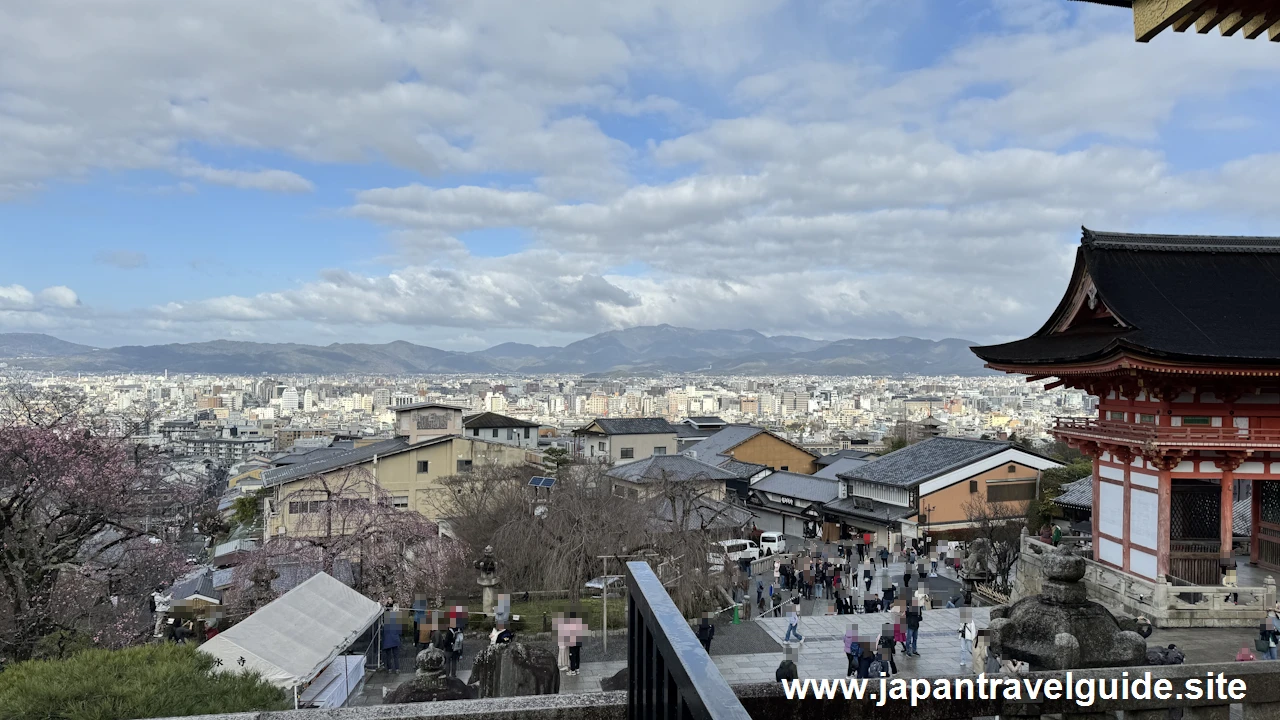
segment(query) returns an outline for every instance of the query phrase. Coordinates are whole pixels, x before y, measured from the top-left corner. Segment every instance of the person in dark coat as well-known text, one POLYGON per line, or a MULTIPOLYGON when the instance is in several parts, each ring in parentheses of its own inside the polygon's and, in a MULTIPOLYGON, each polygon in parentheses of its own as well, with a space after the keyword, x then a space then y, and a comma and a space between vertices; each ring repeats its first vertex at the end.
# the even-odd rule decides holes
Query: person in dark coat
POLYGON ((887 547, 881 547, 879 551, 879 556, 881 560, 882 568, 887 569, 889 557, 889 551, 887 547))
POLYGON ((864 601, 864 612, 867 613, 881 612, 881 601, 878 593, 874 595, 868 595, 864 601))
POLYGON ((898 674, 895 657, 895 649, 896 643, 894 629, 892 623, 885 623, 882 627, 882 632, 878 644, 881 657, 887 659, 890 665, 890 672, 894 675, 898 674))
POLYGON ((697 632, 697 636, 705 651, 709 654, 711 642, 715 633, 715 627, 709 616, 704 616, 701 620, 697 632))
POLYGON ((385 605, 386 611, 381 633, 381 649, 386 659, 387 669, 392 672, 399 673, 400 669, 400 658, 399 658, 401 626, 397 613, 392 609, 393 605, 389 600, 385 605))
POLYGON ((887 608, 892 606, 897 594, 897 585, 892 583, 890 587, 885 589, 883 599, 883 606, 887 608))

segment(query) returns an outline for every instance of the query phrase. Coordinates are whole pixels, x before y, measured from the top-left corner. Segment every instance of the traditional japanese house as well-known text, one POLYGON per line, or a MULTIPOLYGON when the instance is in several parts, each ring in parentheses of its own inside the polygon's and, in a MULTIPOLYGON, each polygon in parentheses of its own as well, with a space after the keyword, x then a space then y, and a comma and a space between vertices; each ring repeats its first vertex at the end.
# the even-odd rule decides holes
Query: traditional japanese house
POLYGON ((1050 319, 1032 337, 1004 344, 973 348, 991 369, 1030 375, 1029 381, 1054 380, 1045 387, 1066 386, 1083 389, 1099 398, 1097 417, 1057 419, 1053 434, 1093 458, 1092 517, 1094 559, 1136 576, 1217 585, 1232 562, 1232 508, 1237 495, 1251 497, 1250 550, 1252 563, 1280 569, 1280 238, 1143 235, 1084 231, 1068 289, 1050 319))

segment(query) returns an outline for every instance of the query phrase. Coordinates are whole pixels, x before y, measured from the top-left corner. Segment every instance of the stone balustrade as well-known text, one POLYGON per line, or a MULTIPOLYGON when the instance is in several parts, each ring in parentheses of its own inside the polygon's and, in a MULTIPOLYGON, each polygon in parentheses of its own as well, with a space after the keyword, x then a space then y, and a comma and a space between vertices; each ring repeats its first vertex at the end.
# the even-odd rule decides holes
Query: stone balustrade
MULTIPOLYGON (((1016 701, 1001 694, 994 698, 950 699, 889 700, 882 705, 876 700, 817 699, 789 700, 778 683, 735 686, 734 692, 751 717, 775 720, 956 720, 975 717, 1030 718, 1060 714, 1064 718, 1115 719, 1120 711, 1126 720, 1164 720, 1175 707, 1183 710, 1183 719, 1209 718, 1227 720, 1235 707, 1243 719, 1280 718, 1280 662, 1260 662, 1117 668, 1029 673, 1021 677, 1023 689, 1030 684, 1042 688, 1038 701, 1030 701, 1025 690, 1016 701), (1102 697, 1095 689, 1092 704, 1083 706, 1065 698, 1050 699, 1043 696, 1046 682, 1089 681, 1106 689, 1114 682, 1142 677, 1149 672, 1153 691, 1157 681, 1166 680, 1171 693, 1182 692, 1188 680, 1205 681, 1222 677, 1222 688, 1230 688, 1232 680, 1243 681, 1234 686, 1238 692, 1243 688, 1243 699, 1206 695, 1177 698, 1102 697)), ((203 716, 191 720, 510 720, 623 720, 627 715, 627 695, 624 691, 581 695, 554 695, 319 710, 307 710, 203 716)), ((919 679, 933 686, 946 678, 919 679)), ((869 688, 879 692, 877 683, 869 688)), ((908 689, 914 680, 906 679, 908 689)))
MULTIPOLYGON (((1151 581, 1086 558, 1086 574, 1082 581, 1086 585, 1089 599, 1099 602, 1116 613, 1132 616, 1144 615, 1157 627, 1254 627, 1265 618, 1267 609, 1273 607, 1276 601, 1275 582, 1269 577, 1265 586, 1236 587, 1176 585, 1166 580, 1151 581)), ((1042 554, 1054 551, 1053 546, 1030 536, 1024 536, 1014 584, 1013 600, 1039 593, 1043 579, 1040 567, 1042 554)))

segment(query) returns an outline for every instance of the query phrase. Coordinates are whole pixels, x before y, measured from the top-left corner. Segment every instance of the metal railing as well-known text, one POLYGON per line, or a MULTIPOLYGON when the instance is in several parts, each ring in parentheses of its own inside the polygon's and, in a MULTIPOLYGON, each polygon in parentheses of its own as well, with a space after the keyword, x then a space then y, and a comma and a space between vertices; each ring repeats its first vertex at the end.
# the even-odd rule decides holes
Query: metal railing
POLYGON ((626 575, 629 598, 628 607, 628 720, 668 719, 673 720, 746 720, 750 717, 705 650, 648 563, 640 561, 626 562, 626 575))
POLYGON ((1075 418, 1061 417, 1055 419, 1053 432, 1076 437, 1120 440, 1155 446, 1166 445, 1212 448, 1259 447, 1280 447, 1280 428, 1239 428, 1232 426, 1217 427, 1201 426, 1158 426, 1102 420, 1095 418, 1075 418))

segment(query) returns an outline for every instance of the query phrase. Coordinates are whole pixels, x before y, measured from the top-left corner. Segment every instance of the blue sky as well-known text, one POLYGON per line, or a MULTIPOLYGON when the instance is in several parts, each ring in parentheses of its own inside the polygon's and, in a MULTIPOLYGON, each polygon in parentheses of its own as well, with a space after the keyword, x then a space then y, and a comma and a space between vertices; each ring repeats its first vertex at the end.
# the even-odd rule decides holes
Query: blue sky
POLYGON ((410 341, 463 351, 508 341, 558 345, 601 330, 656 323, 832 338, 910 335, 993 341, 1036 329, 1064 288, 1080 226, 1153 232, 1279 234, 1277 101, 1266 90, 1280 68, 1280 50, 1263 40, 1166 33, 1147 45, 1133 42, 1129 12, 1065 0, 740 0, 599 2, 281 0, 270 15, 249 0, 129 0, 100 6, 54 0, 0 7, 0 331, 34 331, 101 346, 233 338, 283 342, 410 341))

